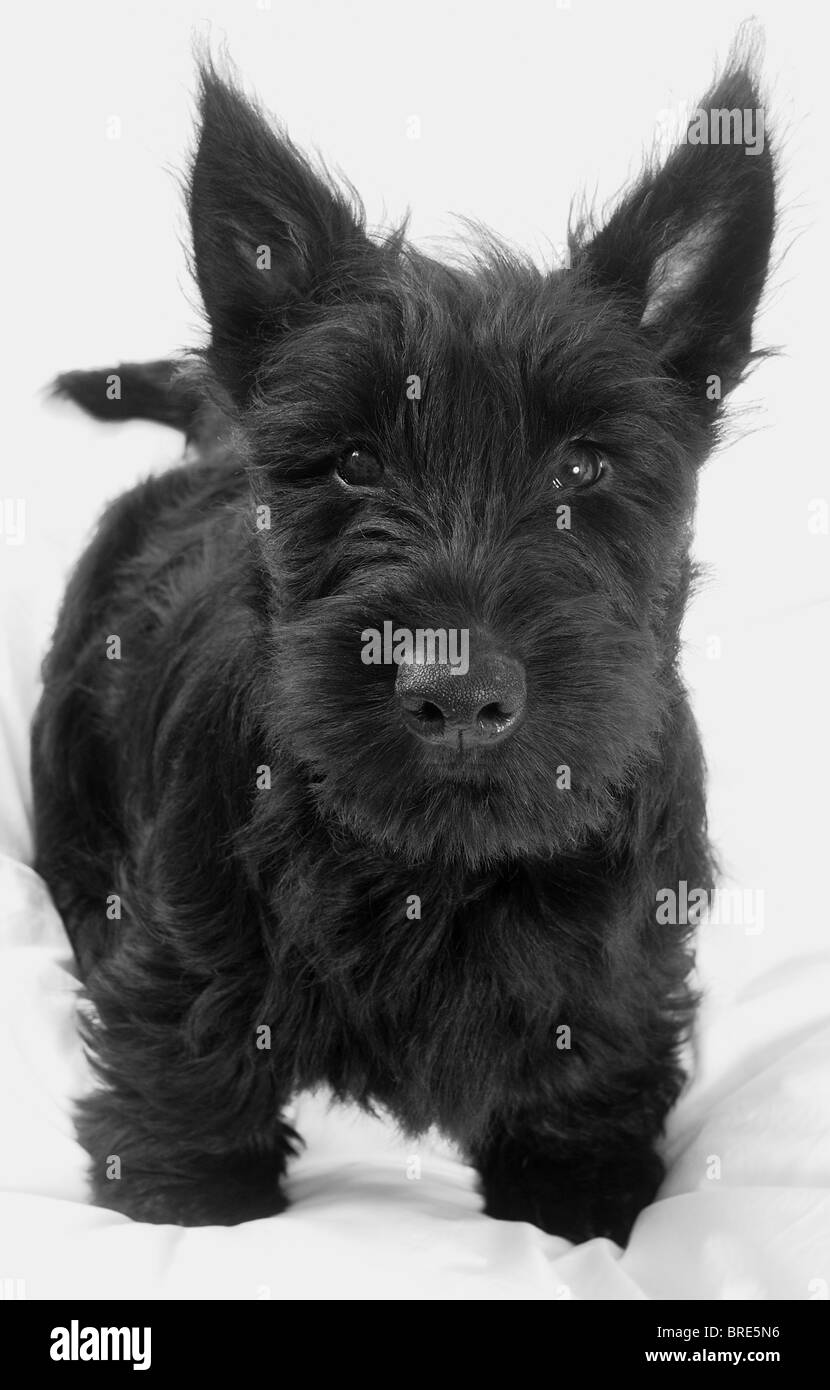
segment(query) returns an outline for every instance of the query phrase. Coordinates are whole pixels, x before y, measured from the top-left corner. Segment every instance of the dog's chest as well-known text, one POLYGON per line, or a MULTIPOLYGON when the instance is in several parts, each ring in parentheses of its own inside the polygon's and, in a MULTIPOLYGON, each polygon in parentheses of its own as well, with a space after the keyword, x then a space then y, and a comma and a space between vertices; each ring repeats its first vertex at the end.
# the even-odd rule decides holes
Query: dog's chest
POLYGON ((486 1116, 509 1095, 519 1105, 524 1090, 537 1083, 540 1069, 561 1071, 564 1042, 569 1048, 573 1025, 568 983, 575 962, 573 948, 559 938, 551 905, 524 885, 511 892, 501 884, 452 904, 445 885, 436 884, 424 873, 393 889, 389 884, 348 903, 323 900, 314 922, 284 922, 285 943, 279 992, 293 1023, 289 1044, 293 1051, 295 1085, 305 1087, 327 1082, 339 1094, 364 1103, 379 1102, 389 1107, 406 1129, 418 1133, 434 1123, 463 1140, 479 1132, 486 1116))

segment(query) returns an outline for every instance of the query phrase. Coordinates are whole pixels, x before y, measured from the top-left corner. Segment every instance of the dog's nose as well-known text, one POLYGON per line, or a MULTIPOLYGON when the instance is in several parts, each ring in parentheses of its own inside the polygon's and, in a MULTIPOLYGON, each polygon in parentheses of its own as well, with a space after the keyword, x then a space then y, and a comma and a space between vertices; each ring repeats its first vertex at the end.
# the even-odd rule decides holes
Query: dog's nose
POLYGON ((455 745, 459 750, 471 746, 493 745, 507 738, 520 723, 526 703, 525 671, 519 662, 499 653, 489 653, 472 660, 468 670, 462 675, 448 662, 400 663, 396 679, 395 694, 405 725, 418 737, 428 743, 455 745))

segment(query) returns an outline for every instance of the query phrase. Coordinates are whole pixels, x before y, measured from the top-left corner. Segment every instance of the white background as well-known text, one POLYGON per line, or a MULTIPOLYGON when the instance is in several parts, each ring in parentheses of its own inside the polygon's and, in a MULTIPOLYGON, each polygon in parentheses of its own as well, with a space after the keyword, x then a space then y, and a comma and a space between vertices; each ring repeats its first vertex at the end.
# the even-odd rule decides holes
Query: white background
MULTIPOLYGON (((36 392, 60 369, 163 355, 199 340, 203 326, 188 269, 180 176, 193 140, 194 34, 227 51, 250 90, 256 91, 302 146, 317 148, 357 184, 373 224, 413 208, 412 235, 424 239, 453 233, 452 214, 474 215, 523 246, 539 249, 563 241, 571 198, 586 191, 600 206, 612 199, 659 132, 700 99, 747 10, 732 0, 681 7, 659 3, 577 0, 562 10, 549 0, 473 3, 312 0, 205 4, 79 0, 73 4, 43 3, 16 13, 3 86, 7 146, 3 318, 8 346, 0 494, 26 498, 30 543, 12 555, 11 583, 30 585, 32 567, 73 551, 101 500, 174 456, 175 437, 146 426, 92 430, 72 412, 44 407, 36 392), (121 122, 120 139, 107 138, 115 115, 121 122), (421 138, 408 138, 416 116, 421 138)), ((757 342, 784 352, 759 368, 734 399, 741 438, 707 467, 702 488, 696 551, 710 574, 687 623, 687 663, 712 765, 712 824, 726 863, 744 885, 772 893, 770 908, 787 906, 785 932, 825 909, 827 634, 830 538, 808 532, 808 503, 830 496, 826 415, 828 210, 826 22, 812 2, 756 6, 766 33, 767 124, 780 155, 782 218, 771 285, 758 325, 757 342), (710 636, 721 637, 721 659, 705 657, 710 636)), ((774 932, 752 949, 773 948, 774 932)))
MULTIPOLYGON (((26 544, 0 546, 5 636, 0 653, 0 707, 11 773, 2 800, 2 847, 27 858, 26 732, 41 654, 64 576, 103 501, 177 456, 178 440, 170 432, 143 424, 107 429, 44 401, 39 391, 58 370, 163 355, 200 340, 203 329, 187 267, 180 177, 193 137, 194 33, 227 50, 247 85, 280 117, 300 145, 318 149, 360 188, 373 224, 413 209, 412 234, 420 240, 453 233, 452 213, 471 215, 539 254, 563 240, 572 196, 587 192, 600 205, 612 199, 656 136, 702 97, 746 10, 732 0, 673 6, 661 1, 574 0, 569 9, 538 0, 402 4, 309 0, 207 4, 78 0, 74 4, 42 3, 6 16, 3 211, 4 442, 0 454, 0 497, 26 500, 26 544)), ((703 935, 702 963, 715 998, 787 957, 805 957, 827 944, 828 629, 830 536, 809 533, 809 503, 829 498, 826 341, 828 236, 826 18, 812 2, 755 6, 766 33, 767 126, 780 157, 781 225, 770 289, 758 322, 757 342, 782 348, 734 395, 736 441, 703 474, 696 551, 709 576, 686 621, 685 664, 710 761, 712 832, 732 882, 765 895, 761 932, 710 927, 703 935)), ((739 1051, 741 1040, 727 1010, 712 1035, 739 1051)))

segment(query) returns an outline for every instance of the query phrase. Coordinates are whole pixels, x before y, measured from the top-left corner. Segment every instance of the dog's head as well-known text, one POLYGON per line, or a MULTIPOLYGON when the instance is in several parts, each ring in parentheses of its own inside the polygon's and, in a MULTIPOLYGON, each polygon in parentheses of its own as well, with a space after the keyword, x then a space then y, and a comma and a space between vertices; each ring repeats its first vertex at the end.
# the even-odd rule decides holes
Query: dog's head
POLYGON ((583 224, 570 235, 570 266, 543 272, 491 239, 480 238, 465 264, 448 268, 410 247, 399 233, 370 239, 355 201, 322 175, 233 88, 207 69, 202 79, 202 125, 190 189, 195 268, 211 327, 209 370, 234 407, 247 448, 271 617, 267 719, 275 740, 302 766, 322 808, 367 837, 413 857, 458 856, 473 864, 571 848, 599 829, 644 760, 658 755, 677 690, 678 631, 689 582, 688 542, 697 468, 714 442, 721 403, 752 356, 751 329, 768 264, 774 217, 773 172, 756 85, 746 65, 735 63, 699 107, 687 135, 662 168, 650 168, 599 232, 583 224))

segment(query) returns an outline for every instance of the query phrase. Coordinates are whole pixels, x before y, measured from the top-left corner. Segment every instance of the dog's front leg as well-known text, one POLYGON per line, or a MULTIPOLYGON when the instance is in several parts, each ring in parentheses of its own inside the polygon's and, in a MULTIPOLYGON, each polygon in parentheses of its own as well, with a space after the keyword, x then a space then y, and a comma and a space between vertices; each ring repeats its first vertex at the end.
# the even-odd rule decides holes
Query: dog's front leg
POLYGON ((205 1113, 205 1126, 192 1128, 191 1110, 182 1119, 181 1134, 166 1114, 163 1128, 153 1129, 151 1115, 136 1116, 132 1098, 119 1089, 91 1096, 82 1103, 77 1127, 80 1140, 91 1156, 90 1176, 94 1203, 124 1213, 135 1220, 157 1224, 200 1225, 232 1225, 279 1213, 287 1207, 280 1185, 287 1159, 294 1150, 294 1132, 276 1116, 268 1133, 238 1141, 237 1146, 209 1134, 209 1108, 205 1113))
POLYGON ((598 1119, 590 1141, 585 1126, 571 1135, 554 1131, 542 1118, 530 1117, 493 1127, 489 1138, 474 1152, 474 1161, 480 1173, 487 1214, 498 1219, 529 1222, 548 1232, 578 1243, 597 1237, 607 1237, 624 1246, 639 1212, 654 1199, 664 1174, 663 1164, 655 1149, 656 1136, 646 1128, 638 1134, 635 1125, 624 1125, 616 1130, 598 1119))
POLYGON ((90 1176, 94 1202, 143 1222, 188 1225, 232 1225, 281 1212, 287 1204, 279 1186, 289 1157, 294 1153, 298 1136, 280 1116, 281 1098, 267 1067, 240 1060, 242 1048, 230 1044, 190 1057, 180 1028, 173 1025, 141 1027, 134 1018, 128 1030, 95 1028, 93 1039, 96 1066, 103 1074, 107 1085, 80 1101, 76 1117, 78 1138, 91 1157, 90 1176))

